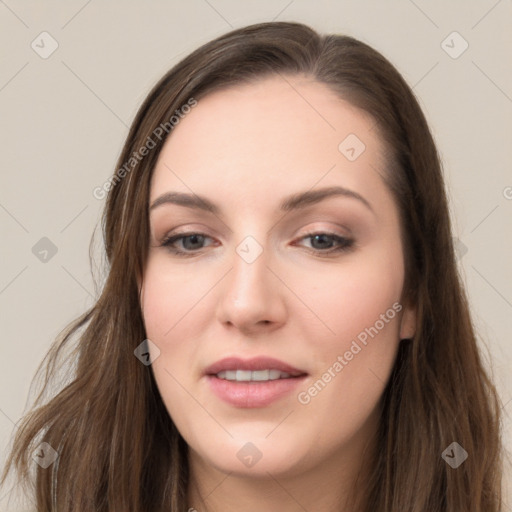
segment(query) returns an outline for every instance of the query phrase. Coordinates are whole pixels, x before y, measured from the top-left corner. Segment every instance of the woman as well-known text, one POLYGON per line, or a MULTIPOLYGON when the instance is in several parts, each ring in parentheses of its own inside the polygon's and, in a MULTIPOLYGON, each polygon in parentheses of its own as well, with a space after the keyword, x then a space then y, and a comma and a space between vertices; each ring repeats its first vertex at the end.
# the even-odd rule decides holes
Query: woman
POLYGON ((300 23, 264 23, 233 31, 199 48, 169 71, 153 89, 136 115, 113 178, 94 191, 97 198, 108 193, 103 227, 110 272, 96 305, 69 327, 48 357, 50 371, 61 350, 79 330, 75 376, 59 394, 27 416, 18 432, 9 463, 25 478, 33 467, 37 470, 35 493, 38 510, 80 511, 293 510, 338 511, 500 511, 502 474, 498 396, 483 366, 455 260, 447 202, 438 154, 425 119, 411 91, 395 68, 379 53, 350 36, 322 36, 300 23))

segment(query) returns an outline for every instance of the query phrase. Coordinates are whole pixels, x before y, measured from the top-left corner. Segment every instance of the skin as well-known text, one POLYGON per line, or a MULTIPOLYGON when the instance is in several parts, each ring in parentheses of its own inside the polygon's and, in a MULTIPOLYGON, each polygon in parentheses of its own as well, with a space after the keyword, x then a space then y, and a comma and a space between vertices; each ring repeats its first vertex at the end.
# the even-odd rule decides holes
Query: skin
POLYGON ((416 327, 415 309, 403 303, 404 265, 397 206, 382 179, 384 147, 370 117, 307 76, 273 77, 219 91, 200 99, 197 106, 176 126, 160 154, 151 183, 150 204, 163 193, 171 191, 200 194, 221 207, 219 215, 174 204, 164 204, 150 211, 151 238, 149 256, 142 285, 141 304, 148 337, 161 352, 151 367, 166 408, 189 447, 190 481, 188 492, 189 506, 201 511, 318 511, 347 510, 351 489, 364 489, 365 464, 373 450, 372 437, 378 427, 380 399, 391 371, 400 339, 413 337, 416 327), (264 408, 241 408, 225 403, 212 393, 201 372, 216 360, 235 355, 246 358, 262 355, 275 357, 309 373, 300 388, 264 408), (403 308, 354 356, 307 405, 299 402, 297 392, 306 391, 347 351, 360 332, 372 326, 397 302, 403 308), (278 210, 279 202, 293 193, 339 185, 361 194, 370 204, 372 211, 356 198, 337 196, 286 214, 278 210), (188 239, 175 242, 174 246, 194 255, 180 258, 161 245, 166 235, 191 232, 206 234, 204 242, 188 239), (337 147, 352 132, 367 146, 355 161, 349 161, 337 147), (331 237, 322 243, 305 236, 310 232, 331 233, 355 240, 351 250, 322 254, 339 245, 331 237), (249 265, 235 250, 249 234, 261 245, 262 253, 249 265), (253 467, 245 467, 236 454, 249 441, 263 454, 253 467), (362 471, 359 488, 354 484, 358 471, 362 471))

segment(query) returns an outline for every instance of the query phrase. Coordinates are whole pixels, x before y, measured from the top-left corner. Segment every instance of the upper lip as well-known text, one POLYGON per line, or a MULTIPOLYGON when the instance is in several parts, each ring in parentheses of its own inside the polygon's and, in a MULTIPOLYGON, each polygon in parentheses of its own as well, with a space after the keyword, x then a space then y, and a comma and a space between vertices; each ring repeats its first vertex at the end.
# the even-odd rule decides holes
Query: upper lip
POLYGON ((260 370, 273 369, 287 373, 293 376, 298 376, 305 375, 307 372, 294 367, 284 362, 274 358, 263 356, 247 359, 242 359, 238 357, 229 357, 218 361, 207 367, 204 372, 204 375, 215 375, 222 371, 237 370, 256 371, 260 370))

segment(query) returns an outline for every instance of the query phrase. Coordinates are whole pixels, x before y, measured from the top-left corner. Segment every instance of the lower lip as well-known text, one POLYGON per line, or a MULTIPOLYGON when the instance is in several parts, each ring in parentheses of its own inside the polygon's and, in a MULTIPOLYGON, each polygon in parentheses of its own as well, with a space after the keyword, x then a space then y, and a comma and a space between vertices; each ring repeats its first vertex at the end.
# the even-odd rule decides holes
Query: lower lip
POLYGON ((254 381, 240 382, 221 379, 213 375, 208 375, 206 378, 212 391, 222 400, 236 407, 243 408, 254 408, 267 406, 290 393, 305 380, 306 376, 283 379, 278 379, 270 381, 254 381))

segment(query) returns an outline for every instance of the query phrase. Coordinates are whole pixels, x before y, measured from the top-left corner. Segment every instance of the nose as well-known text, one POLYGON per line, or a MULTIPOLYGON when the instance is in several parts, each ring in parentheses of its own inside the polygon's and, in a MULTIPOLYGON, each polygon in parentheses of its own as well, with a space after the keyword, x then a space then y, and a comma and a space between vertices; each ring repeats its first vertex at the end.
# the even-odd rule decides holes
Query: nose
POLYGON ((286 288, 274 269, 270 268, 270 250, 264 249, 252 262, 241 249, 240 252, 234 251, 231 257, 231 269, 221 283, 219 289, 221 295, 217 309, 217 318, 222 323, 236 328, 246 334, 253 334, 263 330, 267 332, 278 328, 285 322, 286 310, 283 294, 286 288))

